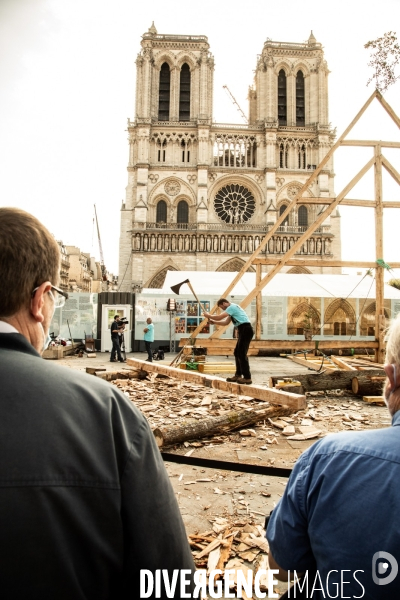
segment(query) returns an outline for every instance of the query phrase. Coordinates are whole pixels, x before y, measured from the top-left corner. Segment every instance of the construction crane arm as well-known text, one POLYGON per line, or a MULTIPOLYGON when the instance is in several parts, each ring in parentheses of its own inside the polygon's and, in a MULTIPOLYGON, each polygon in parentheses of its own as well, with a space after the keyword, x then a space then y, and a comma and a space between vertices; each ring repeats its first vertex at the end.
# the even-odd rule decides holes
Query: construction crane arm
POLYGON ((235 98, 229 89, 227 85, 223 85, 223 89, 224 88, 234 104, 237 106, 237 109, 240 113, 245 122, 248 123, 248 119, 243 111, 235 98))
POLYGON ((100 257, 100 262, 102 277, 103 281, 107 281, 106 266, 105 268, 104 258, 101 240, 99 227, 97 215, 96 205, 94 203, 94 207, 96 222, 97 232, 98 238, 100 257))

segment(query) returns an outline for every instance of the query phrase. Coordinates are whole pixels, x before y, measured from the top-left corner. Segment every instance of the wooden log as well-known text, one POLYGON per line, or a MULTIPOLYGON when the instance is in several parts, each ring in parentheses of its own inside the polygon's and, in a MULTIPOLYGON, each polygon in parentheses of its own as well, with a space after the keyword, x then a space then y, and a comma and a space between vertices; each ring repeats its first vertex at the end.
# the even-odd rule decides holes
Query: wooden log
POLYGON ((230 411, 221 416, 208 418, 200 420, 187 421, 177 426, 173 426, 161 428, 156 428, 153 432, 157 443, 159 447, 181 443, 188 440, 199 439, 217 434, 225 433, 236 429, 243 428, 269 418, 274 418, 280 416, 288 416, 293 413, 292 409, 286 406, 274 406, 265 408, 246 409, 239 411, 230 411))
POLYGON ((386 378, 385 376, 366 376, 365 373, 359 374, 352 379, 352 390, 354 394, 362 396, 378 396, 382 394, 383 388, 384 383, 386 378))
POLYGON ((274 404, 284 405, 288 406, 294 410, 299 410, 306 407, 306 401, 305 396, 279 390, 272 389, 256 385, 241 385, 236 383, 232 383, 220 378, 206 374, 202 374, 197 371, 190 371, 178 369, 169 366, 152 363, 132 358, 127 358, 127 364, 140 369, 145 372, 153 372, 193 383, 233 394, 247 396, 274 404))
MULTIPOLYGON (((352 380, 354 377, 354 371, 335 370, 335 371, 326 372, 319 374, 314 373, 306 374, 296 374, 292 377, 300 382, 305 392, 312 391, 322 391, 334 389, 341 389, 352 390, 352 380)), ((382 376, 382 369, 370 369, 367 371, 357 372, 357 376, 382 376)), ((271 377, 269 381, 270 388, 271 387, 275 386, 278 380, 283 380, 289 376, 287 375, 275 376, 271 377)))

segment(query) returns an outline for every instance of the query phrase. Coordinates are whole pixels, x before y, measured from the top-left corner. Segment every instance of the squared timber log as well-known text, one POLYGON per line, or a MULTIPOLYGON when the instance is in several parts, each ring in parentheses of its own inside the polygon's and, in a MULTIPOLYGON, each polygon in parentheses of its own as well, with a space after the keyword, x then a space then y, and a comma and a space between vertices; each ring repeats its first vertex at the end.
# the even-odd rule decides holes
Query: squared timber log
POLYGON ((183 370, 165 365, 155 364, 137 359, 131 358, 127 358, 127 365, 137 368, 145 372, 152 373, 157 373, 196 384, 237 395, 242 395, 247 396, 276 405, 276 404, 289 407, 295 411, 306 408, 306 400, 305 395, 295 394, 279 390, 267 388, 255 385, 242 385, 235 383, 227 382, 226 380, 197 372, 183 370))

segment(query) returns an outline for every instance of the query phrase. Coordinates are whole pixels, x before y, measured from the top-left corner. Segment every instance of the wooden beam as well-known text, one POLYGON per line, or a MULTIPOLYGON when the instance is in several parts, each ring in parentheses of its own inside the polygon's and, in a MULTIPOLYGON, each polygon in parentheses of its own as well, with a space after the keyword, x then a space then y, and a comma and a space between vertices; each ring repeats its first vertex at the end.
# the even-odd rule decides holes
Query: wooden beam
POLYGON ((400 119, 399 117, 392 108, 389 104, 384 98, 381 93, 377 91, 376 96, 378 100, 389 115, 398 127, 399 129, 400 127, 400 119))
POLYGON ((334 363, 341 369, 349 371, 354 371, 358 370, 356 368, 345 361, 336 356, 333 355, 330 357, 333 363, 334 363))
MULTIPOLYGON (((340 206, 351 206, 362 207, 375 208, 375 200, 352 199, 346 198, 340 201, 340 206)), ((299 204, 314 205, 330 205, 336 198, 313 198, 309 197, 305 198, 304 197, 299 200, 299 204)), ((400 201, 383 201, 383 208, 400 208, 400 201)))
POLYGON ((336 198, 318 197, 320 198, 312 197, 301 197, 299 200, 299 204, 322 205, 328 205, 332 203, 335 199, 336 198))
MULTIPOLYGON (((327 207, 299 238, 295 242, 293 245, 280 260, 252 291, 250 292, 240 304, 241 308, 246 308, 257 295, 262 288, 272 279, 303 244, 322 223, 333 211, 341 201, 347 194, 369 170, 375 164, 375 155, 366 164, 347 185, 337 197, 334 202, 327 207)), ((216 331, 209 337, 214 338, 219 337, 226 330, 227 326, 225 326, 216 331)))
MULTIPOLYGON (((289 340, 252 340, 250 344, 250 349, 264 350, 268 350, 272 349, 277 350, 314 350, 316 340, 309 341, 288 339, 289 340)), ((328 340, 318 340, 318 350, 353 348, 372 349, 378 348, 378 342, 375 340, 340 340, 342 339, 328 340)), ((219 348, 223 350, 222 355, 232 354, 238 340, 230 338, 226 339, 217 339, 205 338, 200 340, 202 347, 209 348, 219 348)), ((179 346, 187 345, 190 338, 182 338, 179 342, 179 346)))
POLYGON ((382 156, 381 159, 382 164, 399 186, 400 184, 400 175, 398 171, 395 168, 386 158, 386 157, 382 156))
POLYGON ((306 358, 302 358, 297 355, 287 355, 289 359, 297 364, 313 370, 318 371, 323 363, 323 369, 330 369, 334 370, 336 369, 335 365, 331 364, 330 361, 325 361, 322 363, 322 358, 318 361, 307 360, 306 358))
MULTIPOLYGON (((340 204, 342 206, 358 206, 371 208, 375 208, 375 200, 367 200, 347 199, 343 199, 340 204)), ((400 208, 400 201, 383 201, 382 204, 383 208, 400 208)))
POLYGON ((389 141, 371 140, 343 140, 340 146, 350 146, 371 147, 375 147, 377 146, 389 148, 400 148, 400 142, 389 141))
POLYGON ((274 404, 285 405, 297 411, 306 407, 306 399, 304 395, 295 394, 254 385, 243 385, 232 383, 220 378, 202 374, 197 372, 178 369, 164 365, 153 363, 131 358, 127 358, 127 364, 149 373, 157 373, 185 381, 237 395, 243 395, 274 404))
MULTIPOLYGON (((341 143, 346 137, 376 97, 378 92, 375 90, 368 99, 348 126, 323 158, 316 169, 312 173, 293 199, 288 204, 286 210, 282 213, 273 226, 263 239, 258 247, 247 260, 239 272, 235 277, 224 293, 222 297, 227 297, 247 270, 252 265, 253 261, 262 251, 266 246, 269 240, 283 223, 289 214, 297 204, 311 184, 316 180, 319 174, 323 169, 341 143)), ((199 325, 192 333, 192 338, 195 338, 205 325, 207 321, 203 320, 199 325)), ((342 196, 343 199, 347 193, 353 187, 350 187, 342 196)), ((339 203, 335 201, 330 205, 334 207, 339 203)), ((220 328, 221 333, 227 328, 220 328)), ((214 313, 215 307, 209 312, 214 313)))
POLYGON ((382 204, 383 208, 400 208, 400 202, 396 201, 383 201, 382 204))
MULTIPOLYGON (((314 267, 331 267, 354 268, 364 268, 369 269, 374 268, 377 266, 376 262, 362 261, 345 261, 333 259, 332 260, 328 259, 303 258, 299 259, 291 259, 287 261, 286 266, 295 267, 295 266, 314 267)), ((266 258, 256 258, 253 264, 258 265, 258 264, 265 265, 275 265, 279 263, 281 259, 279 258, 270 257, 266 258)), ((392 268, 400 268, 400 262, 391 261, 387 261, 392 268)))
MULTIPOLYGON (((375 233, 376 259, 383 259, 383 218, 382 195, 382 158, 380 146, 375 146, 374 180, 376 209, 375 210, 375 233)), ((384 364, 385 354, 385 348, 384 333, 382 326, 382 316, 384 320, 384 268, 378 265, 375 270, 376 290, 376 304, 375 327, 375 337, 378 342, 378 348, 375 353, 375 361, 384 364)))
MULTIPOLYGON (((262 308, 262 292, 260 291, 256 298, 256 324, 255 339, 260 341, 261 337, 261 330, 262 308)), ((256 286, 260 283, 262 275, 262 265, 257 263, 256 268, 256 286)))

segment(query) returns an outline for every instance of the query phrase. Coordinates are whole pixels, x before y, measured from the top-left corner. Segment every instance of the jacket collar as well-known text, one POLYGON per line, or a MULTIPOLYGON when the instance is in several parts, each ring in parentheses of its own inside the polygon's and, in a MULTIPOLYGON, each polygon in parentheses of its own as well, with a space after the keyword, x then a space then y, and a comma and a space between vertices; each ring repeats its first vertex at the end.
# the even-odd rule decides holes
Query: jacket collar
POLYGON ((22 334, 18 333, 0 333, 0 349, 11 350, 17 351, 32 355, 41 359, 40 355, 30 343, 22 334))

